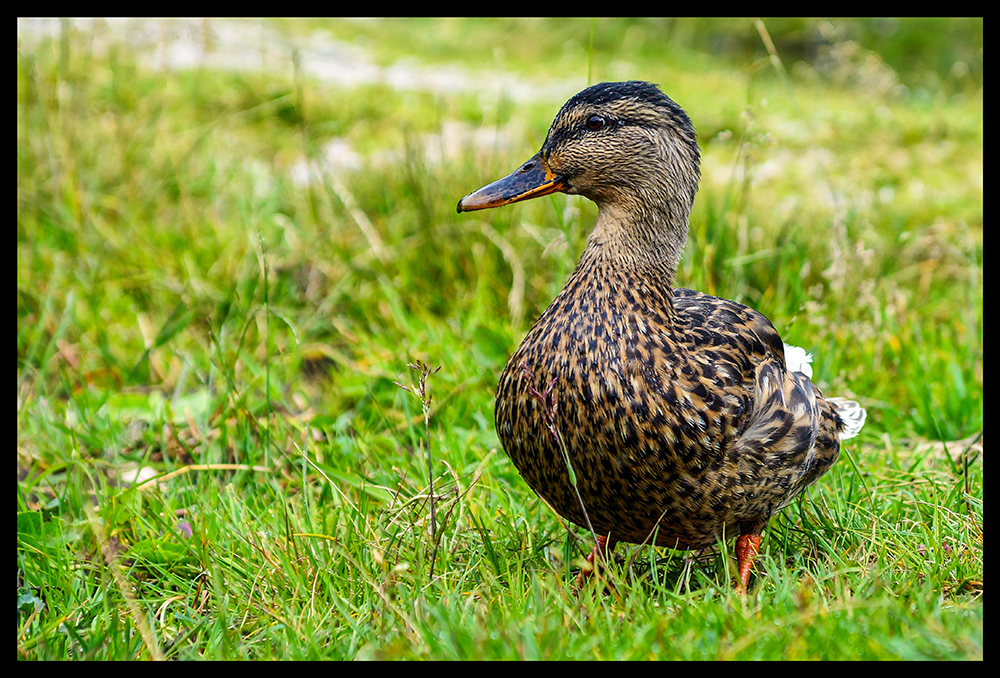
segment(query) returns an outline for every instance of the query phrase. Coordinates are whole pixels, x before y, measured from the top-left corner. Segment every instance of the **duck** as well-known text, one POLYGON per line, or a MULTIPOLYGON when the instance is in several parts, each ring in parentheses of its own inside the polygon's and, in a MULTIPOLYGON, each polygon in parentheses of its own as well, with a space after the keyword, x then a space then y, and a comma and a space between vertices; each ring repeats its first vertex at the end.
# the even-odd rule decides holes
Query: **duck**
POLYGON ((458 203, 458 213, 494 208, 559 192, 586 197, 599 208, 585 248, 565 286, 534 323, 502 371, 496 391, 495 424, 499 442, 528 486, 561 517, 590 531, 595 541, 579 580, 606 559, 618 543, 651 544, 681 550, 701 550, 736 536, 736 592, 746 593, 763 532, 772 517, 830 469, 839 456, 841 442, 859 434, 867 411, 852 399, 825 397, 812 381, 811 354, 785 344, 771 322, 761 313, 740 303, 674 285, 700 177, 701 155, 694 126, 685 111, 655 84, 643 81, 595 83, 572 97, 558 111, 539 151, 512 173, 465 196, 458 203))

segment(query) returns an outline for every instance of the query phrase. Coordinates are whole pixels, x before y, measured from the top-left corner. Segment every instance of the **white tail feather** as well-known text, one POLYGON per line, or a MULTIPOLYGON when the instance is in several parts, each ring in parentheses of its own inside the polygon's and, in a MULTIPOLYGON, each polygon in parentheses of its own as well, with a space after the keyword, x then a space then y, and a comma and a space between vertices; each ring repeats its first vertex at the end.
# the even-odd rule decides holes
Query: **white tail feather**
POLYGON ((812 354, 799 347, 784 344, 785 361, 786 369, 795 372, 799 372, 812 379, 812 368, 810 364, 813 358, 812 354))
POLYGON ((849 400, 842 398, 833 397, 825 399, 833 406, 844 423, 844 430, 839 434, 840 440, 844 440, 852 438, 858 435, 866 420, 867 412, 855 401, 849 400))

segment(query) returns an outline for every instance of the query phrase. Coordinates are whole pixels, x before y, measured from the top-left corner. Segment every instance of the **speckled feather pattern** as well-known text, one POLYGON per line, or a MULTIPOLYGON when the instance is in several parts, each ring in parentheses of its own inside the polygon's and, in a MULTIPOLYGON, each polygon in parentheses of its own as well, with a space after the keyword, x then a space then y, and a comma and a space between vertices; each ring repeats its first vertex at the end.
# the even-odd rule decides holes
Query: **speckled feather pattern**
MULTIPOLYGON (((563 290, 538 319, 507 364, 498 384, 495 417, 499 440, 528 485, 567 520, 586 526, 581 500, 595 532, 616 540, 689 549, 710 546, 723 536, 758 535, 772 515, 827 471, 838 457, 841 439, 857 434, 866 412, 853 401, 825 398, 810 380, 809 356, 794 348, 793 369, 786 368, 784 344, 770 322, 760 313, 738 303, 672 285, 687 234, 688 218, 698 185, 700 154, 692 125, 682 109, 649 82, 595 84, 569 100, 558 113, 540 152, 518 172, 544 162, 545 176, 558 177, 562 191, 584 195, 599 204, 598 219, 582 258, 563 290), (579 498, 571 483, 566 461, 546 423, 545 404, 532 395, 551 386, 556 407, 555 421, 576 475, 579 498)), ((489 208, 479 193, 464 197, 458 210, 489 208)), ((740 557, 748 572, 754 553, 740 557)))
POLYGON ((540 403, 530 395, 529 387, 543 388, 554 378, 558 426, 569 451, 583 501, 595 531, 616 541, 643 542, 654 539, 658 545, 689 549, 709 546, 722 536, 739 534, 741 527, 762 527, 775 510, 786 504, 831 466, 838 456, 840 419, 804 375, 785 371, 781 339, 766 318, 743 305, 690 290, 673 290, 655 272, 635 280, 597 258, 582 261, 562 292, 537 321, 507 365, 498 384, 496 422, 500 441, 526 482, 560 514, 578 524, 586 524, 559 449, 545 427, 540 403), (529 384, 520 365, 526 365, 536 382, 529 384))

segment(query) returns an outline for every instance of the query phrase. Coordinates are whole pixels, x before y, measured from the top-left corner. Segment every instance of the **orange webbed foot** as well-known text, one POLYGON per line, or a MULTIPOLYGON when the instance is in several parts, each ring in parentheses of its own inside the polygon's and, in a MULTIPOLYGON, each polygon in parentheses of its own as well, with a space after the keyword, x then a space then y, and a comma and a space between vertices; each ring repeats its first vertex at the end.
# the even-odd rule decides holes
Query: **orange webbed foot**
POLYGON ((742 594, 746 594, 749 580, 750 572, 758 555, 761 541, 761 536, 758 534, 741 534, 737 540, 735 548, 737 559, 739 579, 736 584, 736 592, 742 594))

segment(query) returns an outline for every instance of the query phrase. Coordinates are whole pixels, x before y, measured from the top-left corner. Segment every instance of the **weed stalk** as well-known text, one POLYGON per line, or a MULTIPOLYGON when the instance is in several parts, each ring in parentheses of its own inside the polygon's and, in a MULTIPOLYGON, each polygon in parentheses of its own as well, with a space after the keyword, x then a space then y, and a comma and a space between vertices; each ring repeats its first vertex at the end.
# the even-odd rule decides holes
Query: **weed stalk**
POLYGON ((534 378, 526 362, 521 364, 522 375, 528 384, 529 395, 541 404, 544 423, 555 441, 562 455, 567 467, 569 479, 577 498, 587 526, 594 540, 595 545, 598 544, 596 532, 593 527, 578 487, 576 475, 571 462, 568 450, 560 431, 556 420, 558 408, 554 389, 559 377, 553 378, 542 393, 532 385, 534 378))
POLYGON ((429 579, 433 580, 438 544, 436 525, 436 514, 433 475, 432 455, 430 441, 429 415, 432 397, 427 388, 428 377, 439 372, 442 366, 432 369, 418 359, 415 363, 408 363, 408 367, 419 373, 417 384, 406 386, 398 382, 394 382, 398 387, 418 397, 421 402, 425 428, 425 442, 430 499, 430 534, 433 545, 429 575, 429 579))

